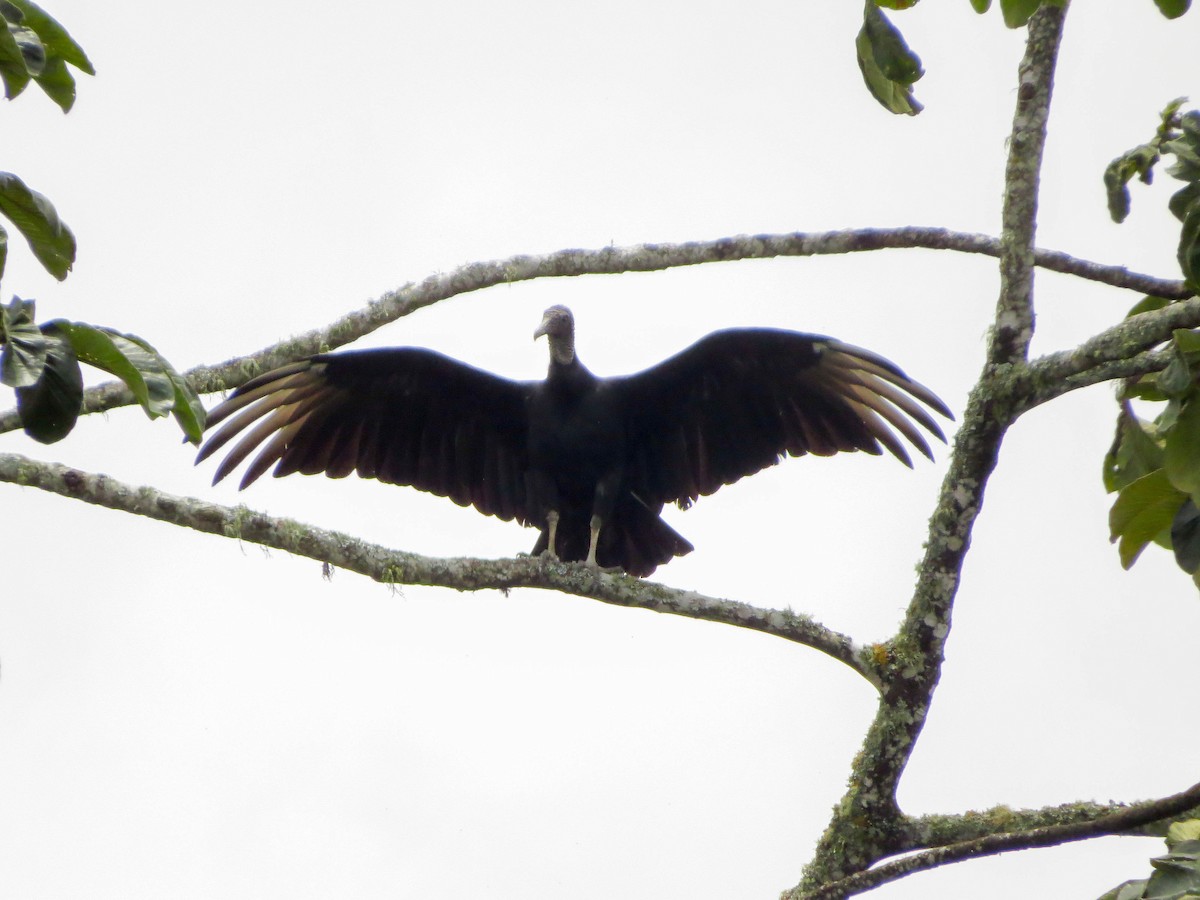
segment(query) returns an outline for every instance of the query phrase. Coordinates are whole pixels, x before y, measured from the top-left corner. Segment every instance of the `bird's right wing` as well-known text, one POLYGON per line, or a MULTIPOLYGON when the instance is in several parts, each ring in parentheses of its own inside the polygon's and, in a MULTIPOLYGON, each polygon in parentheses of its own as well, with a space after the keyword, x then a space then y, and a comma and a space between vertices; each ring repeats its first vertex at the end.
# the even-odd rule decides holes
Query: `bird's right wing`
POLYGON ((276 478, 296 472, 340 478, 354 472, 363 477, 416 487, 507 520, 529 521, 525 495, 528 385, 484 372, 427 349, 393 348, 318 355, 272 371, 248 381, 208 415, 208 427, 221 426, 203 444, 196 462, 202 461, 236 437, 237 442, 219 465, 213 483, 220 481, 257 450, 242 479, 243 489, 274 465, 276 478))
POLYGON ((827 455, 854 450, 879 455, 884 448, 906 465, 912 465, 904 443, 933 458, 920 429, 944 441, 943 434, 927 408, 952 419, 943 401, 887 360, 871 352, 823 336, 769 329, 734 329, 713 333, 671 358, 639 374, 611 380, 611 388, 624 411, 628 452, 626 481, 645 502, 678 502, 682 505, 773 464, 786 455, 827 455))

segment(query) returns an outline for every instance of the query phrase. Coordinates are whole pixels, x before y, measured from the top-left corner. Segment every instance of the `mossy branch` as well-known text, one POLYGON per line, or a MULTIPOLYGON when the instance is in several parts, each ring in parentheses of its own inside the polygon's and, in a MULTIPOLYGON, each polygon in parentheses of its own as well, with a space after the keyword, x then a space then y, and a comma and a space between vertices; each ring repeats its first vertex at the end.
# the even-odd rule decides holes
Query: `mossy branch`
MULTIPOLYGON (((1017 411, 1000 387, 1006 373, 1024 361, 1033 332, 1033 269, 1038 180, 1064 9, 1046 5, 1031 18, 1024 57, 1018 69, 1018 92, 1009 147, 1000 259, 1000 291, 982 373, 970 396, 933 515, 916 588, 899 632, 892 642, 898 664, 883 672, 885 686, 877 712, 852 767, 849 786, 820 841, 799 885, 782 895, 787 898, 805 897, 829 884, 839 884, 903 848, 907 829, 896 799, 899 780, 924 725, 940 675, 963 564, 990 474, 994 469, 1002 440, 1017 411)), ((845 896, 839 889, 828 896, 845 896)))
MULTIPOLYGON (((197 366, 184 373, 199 394, 233 389, 257 374, 300 358, 341 347, 417 310, 448 298, 498 285, 542 278, 655 271, 700 264, 752 259, 827 255, 895 249, 945 250, 999 257, 1002 241, 986 235, 958 232, 942 228, 913 226, 897 228, 868 228, 830 232, 748 235, 682 243, 647 244, 591 250, 569 249, 543 255, 520 255, 501 260, 471 263, 395 289, 325 326, 275 344, 254 353, 217 364, 197 366)), ((1057 251, 1038 250, 1033 254, 1037 266, 1120 288, 1177 299, 1192 295, 1184 283, 1130 272, 1124 268, 1082 260, 1057 251)), ((90 414, 132 404, 133 397, 121 382, 110 382, 85 390, 82 413, 90 414)), ((14 409, 0 414, 0 433, 20 429, 21 423, 14 409)))
POLYGON ((805 645, 824 653, 855 670, 878 689, 880 685, 877 662, 872 648, 859 646, 850 637, 822 625, 806 615, 789 610, 767 609, 728 599, 716 598, 624 575, 609 574, 574 563, 565 563, 533 557, 491 560, 468 558, 433 558, 383 547, 348 535, 240 507, 228 507, 143 486, 130 485, 110 477, 58 464, 33 460, 17 454, 0 453, 0 481, 31 487, 80 501, 146 517, 211 534, 243 540, 313 559, 384 583, 445 587, 462 591, 501 590, 522 587, 552 590, 626 607, 651 610, 745 628, 805 645))
POLYGON ((986 857, 1012 851, 1059 845, 1100 836, 1138 834, 1152 824, 1168 822, 1200 807, 1200 783, 1184 791, 1164 798, 1123 807, 1084 805, 1031 812, 997 811, 987 814, 946 817, 927 817, 914 823, 917 828, 931 831, 922 846, 938 841, 934 834, 965 834, 983 829, 981 836, 938 845, 926 851, 827 884, 799 896, 795 900, 831 900, 861 893, 910 875, 955 862, 986 857), (1029 825, 1045 818, 1057 819, 1053 824, 1029 825), (1060 821, 1066 815, 1071 821, 1060 821))

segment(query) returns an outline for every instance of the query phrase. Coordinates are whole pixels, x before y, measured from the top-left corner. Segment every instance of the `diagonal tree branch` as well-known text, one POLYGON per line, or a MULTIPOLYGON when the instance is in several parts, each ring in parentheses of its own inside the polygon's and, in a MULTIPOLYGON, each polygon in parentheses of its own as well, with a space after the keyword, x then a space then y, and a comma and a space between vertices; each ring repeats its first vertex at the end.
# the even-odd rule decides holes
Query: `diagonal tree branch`
MULTIPOLYGON (((498 285, 540 278, 655 271, 707 263, 752 259, 839 254, 894 249, 930 249, 999 256, 1002 244, 997 238, 939 228, 909 227, 730 237, 706 241, 639 245, 591 250, 570 249, 543 255, 521 255, 502 260, 472 263, 389 292, 328 325, 244 356, 214 365, 197 366, 184 373, 198 393, 211 393, 236 387, 254 375, 305 356, 336 349, 410 313, 450 297, 498 285)), ((1129 272, 1124 268, 1082 260, 1057 251, 1036 250, 1036 265, 1117 287, 1177 299, 1192 295, 1184 283, 1129 272)), ((89 414, 131 404, 134 398, 121 382, 111 382, 86 390, 82 413, 89 414)), ((14 409, 0 414, 0 434, 22 427, 14 409)))
POLYGON ((791 610, 766 609, 626 576, 609 574, 583 566, 530 557, 495 560, 427 557, 391 549, 336 532, 238 507, 234 508, 163 492, 151 487, 126 484, 108 476, 0 452, 0 481, 39 489, 84 502, 147 517, 194 530, 257 543, 354 572, 383 583, 446 587, 461 590, 505 590, 521 587, 553 590, 630 608, 639 608, 741 627, 809 646, 847 665, 878 689, 880 681, 873 648, 859 645, 849 637, 791 610))
POLYGON ((896 800, 898 782, 923 727, 939 679, 963 562, 1003 436, 1016 415, 1011 402, 995 390, 998 376, 1024 360, 1033 331, 1033 246, 1038 178, 1064 9, 1043 5, 1030 21, 1025 53, 1019 67, 1018 97, 1010 141, 1001 244, 1000 291, 983 372, 971 393, 933 516, 916 588, 900 630, 890 645, 896 662, 884 671, 885 687, 876 714, 853 765, 848 787, 798 886, 782 895, 793 899, 855 874, 904 846, 904 820, 896 800))
POLYGON ((1151 823, 1173 819, 1200 806, 1200 783, 1184 791, 1161 799, 1130 806, 1093 818, 1017 831, 1005 831, 942 846, 832 882, 801 896, 800 900, 830 900, 864 892, 921 871, 925 871, 954 862, 996 855, 1003 852, 1058 845, 1100 836, 1127 834, 1151 823))
POLYGON ((1200 327, 1200 299, 1192 298, 1154 311, 1136 315, 1090 338, 1073 349, 1046 355, 1012 370, 1009 393, 1022 412, 1076 389, 1107 380, 1143 374, 1161 369, 1170 360, 1169 351, 1151 349, 1169 340, 1175 329, 1200 327))

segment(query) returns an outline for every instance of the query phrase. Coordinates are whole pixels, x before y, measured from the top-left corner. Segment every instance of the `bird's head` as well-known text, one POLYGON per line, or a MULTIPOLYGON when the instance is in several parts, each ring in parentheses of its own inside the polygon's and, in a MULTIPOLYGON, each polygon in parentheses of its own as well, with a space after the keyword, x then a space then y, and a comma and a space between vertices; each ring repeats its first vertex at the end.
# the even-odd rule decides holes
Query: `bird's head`
POLYGON ((534 340, 544 335, 548 339, 553 360, 562 364, 568 364, 574 359, 574 328, 573 315, 567 307, 556 304, 545 311, 541 323, 534 333, 534 340))

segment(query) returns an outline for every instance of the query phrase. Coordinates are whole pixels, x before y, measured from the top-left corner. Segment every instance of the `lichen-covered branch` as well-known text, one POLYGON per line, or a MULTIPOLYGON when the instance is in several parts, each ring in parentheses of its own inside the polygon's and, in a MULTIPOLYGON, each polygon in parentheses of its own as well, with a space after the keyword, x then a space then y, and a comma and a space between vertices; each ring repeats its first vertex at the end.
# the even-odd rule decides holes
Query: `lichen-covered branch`
POLYGON ((1045 5, 1030 21, 1025 54, 1018 68, 1017 102, 1006 165, 1000 260, 1001 291, 989 346, 988 359, 992 365, 1004 365, 1026 357, 1034 329, 1033 288, 1038 192, 1055 67, 1062 30, 1063 8, 1045 5))
MULTIPOLYGON (((1200 807, 1200 783, 1184 791, 1161 799, 1123 807, 1084 805, 1030 813, 1009 811, 1005 814, 953 817, 926 817, 956 821, 964 836, 984 828, 980 836, 943 844, 932 834, 920 845, 935 848, 824 885, 801 896, 798 900, 830 900, 864 892, 920 871, 926 871, 949 863, 995 855, 1004 852, 1059 845, 1100 836, 1138 833, 1149 824, 1168 822, 1200 807), (1051 817, 1053 824, 1030 824, 1051 817), (1061 821, 1062 816, 1070 816, 1070 821, 1061 821)), ((938 827, 950 831, 950 821, 941 821, 938 827)))
POLYGON ((519 587, 544 588, 622 606, 645 609, 740 627, 783 638, 816 649, 849 666, 878 688, 880 684, 873 648, 860 646, 847 636, 822 625, 806 615, 789 610, 769 609, 674 588, 624 575, 609 574, 583 566, 531 557, 495 560, 464 558, 431 558, 368 543, 348 535, 265 514, 242 507, 228 507, 160 491, 152 487, 129 485, 111 477, 8 453, 0 453, 0 481, 39 489, 84 502, 147 517, 203 532, 243 540, 317 560, 386 583, 445 587, 460 590, 506 590, 519 587))
POLYGON ((1022 412, 1075 389, 1108 380, 1136 376, 1161 369, 1169 360, 1169 352, 1151 349, 1169 340, 1175 329, 1200 327, 1200 299, 1194 298, 1132 317, 1092 337, 1073 349, 1050 354, 1013 369, 1009 374, 1009 392, 1022 412))
POLYGON ((1001 442, 1016 413, 1011 399, 996 389, 1005 372, 1024 361, 1033 331, 1033 276, 1038 177, 1063 16, 1062 8, 1044 6, 1031 18, 1024 57, 1019 68, 1018 97, 1009 149, 1000 260, 1000 291, 982 375, 970 395, 934 513, 916 588, 900 630, 889 646, 894 662, 882 672, 885 686, 876 714, 852 767, 849 785, 799 885, 783 896, 797 898, 862 871, 903 848, 907 830, 896 800, 899 780, 925 722, 940 674, 962 567, 988 479, 995 466, 1001 442))
MULTIPOLYGON (((698 264, 749 259, 837 254, 908 248, 947 250, 999 257, 1002 243, 994 237, 930 227, 904 227, 809 233, 749 235, 683 243, 648 244, 592 250, 570 249, 543 255, 521 255, 502 260, 472 263, 395 289, 330 324, 247 355, 218 364, 195 367, 184 373, 199 394, 235 388, 256 374, 308 355, 338 348, 412 312, 447 298, 497 285, 540 278, 653 271, 698 264)), ((1037 250, 1034 257, 1038 266, 1113 286, 1175 299, 1191 296, 1184 283, 1133 273, 1123 268, 1082 260, 1057 251, 1037 250)), ((111 382, 86 390, 82 413, 89 414, 131 404, 134 398, 122 383, 111 382)), ((22 427, 14 409, 0 414, 0 434, 22 427)))

